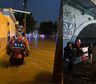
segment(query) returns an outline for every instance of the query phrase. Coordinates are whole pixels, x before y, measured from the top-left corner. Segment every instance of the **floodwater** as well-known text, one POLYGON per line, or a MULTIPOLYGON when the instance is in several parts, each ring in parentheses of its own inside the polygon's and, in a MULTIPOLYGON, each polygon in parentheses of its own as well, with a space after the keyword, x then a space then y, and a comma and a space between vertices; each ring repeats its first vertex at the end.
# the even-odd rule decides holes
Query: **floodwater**
POLYGON ((34 38, 29 38, 30 46, 31 52, 30 50, 30 55, 27 57, 25 57, 24 64, 20 66, 16 67, 15 65, 14 67, 10 66, 8 59, 9 59, 9 56, 5 54, 1 59, 0 62, 0 84, 52 84, 52 75, 54 62, 55 50, 55 40, 51 39, 47 39, 41 38, 42 39, 34 38))

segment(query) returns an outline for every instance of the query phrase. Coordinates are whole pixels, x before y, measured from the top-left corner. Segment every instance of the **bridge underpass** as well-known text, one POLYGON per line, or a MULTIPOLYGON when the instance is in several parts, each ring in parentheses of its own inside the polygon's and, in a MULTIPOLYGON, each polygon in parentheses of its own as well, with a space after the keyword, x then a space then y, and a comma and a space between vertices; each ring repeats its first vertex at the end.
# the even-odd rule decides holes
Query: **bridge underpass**
MULTIPOLYGON (((94 0, 63 0, 63 6, 62 4, 63 8, 63 50, 65 47, 67 42, 71 41, 71 42, 75 43, 75 42, 77 38, 81 38, 81 43, 85 43, 85 46, 87 43, 87 47, 90 42, 91 42, 95 44, 96 42, 95 43, 96 36, 95 38, 96 34, 95 36, 96 28, 96 1, 94 0)), ((94 76, 91 74, 94 74, 96 69, 95 63, 91 64, 89 62, 83 63, 82 63, 79 65, 80 64, 74 65, 73 70, 73 72, 69 75, 65 73, 64 74, 64 78, 65 84, 72 84, 70 83, 77 84, 95 84, 96 80, 95 74, 94 76), (91 70, 92 68, 93 70, 93 71, 91 70), (91 75, 91 76, 89 75, 90 73, 91 75), (92 75, 93 77, 93 78, 91 77, 92 75), (83 74, 86 73, 85 75, 83 74), (88 67, 89 65, 89 69, 88 67), (84 75, 81 75, 82 74, 84 75)), ((95 55, 96 57, 96 52, 95 55)))

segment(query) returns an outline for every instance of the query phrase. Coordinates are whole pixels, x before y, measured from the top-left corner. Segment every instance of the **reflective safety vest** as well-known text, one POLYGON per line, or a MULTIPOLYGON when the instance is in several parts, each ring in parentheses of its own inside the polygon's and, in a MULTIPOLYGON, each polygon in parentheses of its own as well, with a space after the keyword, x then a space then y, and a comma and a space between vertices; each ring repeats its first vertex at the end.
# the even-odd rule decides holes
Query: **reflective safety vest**
POLYGON ((11 46, 11 48, 24 48, 24 42, 23 44, 24 38, 24 37, 21 39, 17 39, 19 38, 15 36, 11 46))

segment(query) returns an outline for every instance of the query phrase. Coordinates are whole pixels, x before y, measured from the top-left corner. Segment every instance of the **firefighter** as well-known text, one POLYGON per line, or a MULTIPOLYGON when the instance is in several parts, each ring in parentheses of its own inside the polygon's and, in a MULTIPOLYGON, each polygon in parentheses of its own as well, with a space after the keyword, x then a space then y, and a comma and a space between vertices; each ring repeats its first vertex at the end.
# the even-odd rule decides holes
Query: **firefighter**
POLYGON ((29 54, 28 52, 30 51, 29 44, 27 39, 24 34, 24 27, 22 25, 18 26, 20 25, 16 25, 17 29, 16 27, 17 32, 16 30, 16 35, 11 38, 9 42, 9 45, 13 43, 11 42, 15 39, 16 39, 17 36, 19 40, 24 39, 23 44, 24 42, 24 46, 26 47, 25 51, 26 49, 26 56, 30 55, 29 54))
POLYGON ((29 49, 30 51, 28 41, 26 37, 22 35, 24 33, 24 29, 22 25, 18 26, 20 25, 16 26, 17 27, 16 30, 17 28, 16 35, 11 38, 8 45, 9 45, 9 48, 7 48, 7 51, 10 51, 8 53, 10 56, 11 54, 10 59, 11 60, 9 60, 12 65, 17 64, 15 65, 19 65, 23 64, 24 56, 28 56, 29 54, 29 49), (21 55, 18 54, 22 53, 21 54, 21 55), (22 51, 22 49, 23 49, 23 50, 22 51), (8 49, 9 49, 9 50, 8 50, 8 49))
POLYGON ((30 51, 28 40, 25 35, 24 28, 21 24, 18 29, 18 31, 21 31, 21 33, 19 32, 20 33, 17 32, 19 36, 20 39, 24 38, 24 42, 25 48, 26 53, 25 53, 27 57, 29 55, 29 51, 30 51))

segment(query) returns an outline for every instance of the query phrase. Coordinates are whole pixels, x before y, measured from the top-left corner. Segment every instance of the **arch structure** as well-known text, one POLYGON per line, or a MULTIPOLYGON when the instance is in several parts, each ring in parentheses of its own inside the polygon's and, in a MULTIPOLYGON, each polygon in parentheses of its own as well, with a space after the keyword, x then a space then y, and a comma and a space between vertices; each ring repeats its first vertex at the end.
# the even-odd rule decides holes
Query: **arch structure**
POLYGON ((80 33, 85 27, 86 29, 86 25, 87 27, 88 25, 96 23, 96 20, 91 20, 93 21, 89 21, 84 23, 78 27, 76 31, 75 30, 73 37, 72 35, 71 41, 74 42, 80 33))
POLYGON ((76 39, 82 30, 87 26, 91 24, 92 24, 96 23, 96 20, 94 20, 94 17, 90 15, 86 14, 82 14, 82 12, 80 10, 68 5, 63 5, 63 49, 65 47, 67 42, 72 41, 70 42, 75 42, 76 39))

